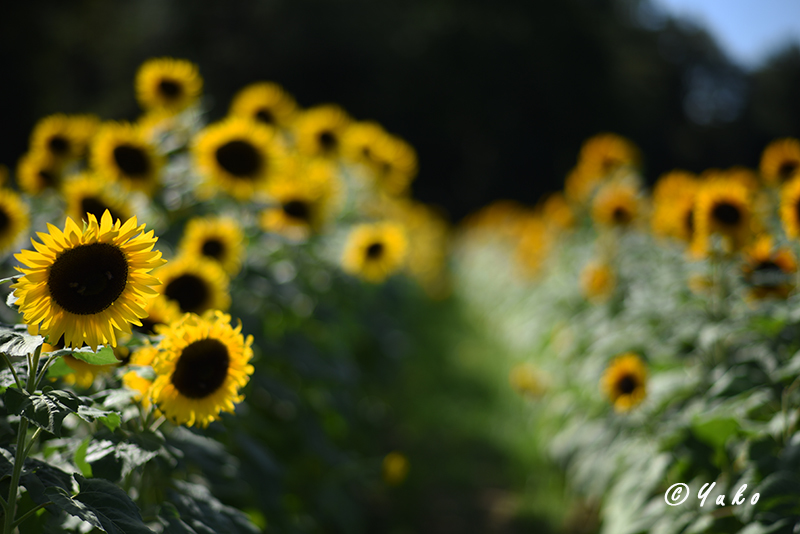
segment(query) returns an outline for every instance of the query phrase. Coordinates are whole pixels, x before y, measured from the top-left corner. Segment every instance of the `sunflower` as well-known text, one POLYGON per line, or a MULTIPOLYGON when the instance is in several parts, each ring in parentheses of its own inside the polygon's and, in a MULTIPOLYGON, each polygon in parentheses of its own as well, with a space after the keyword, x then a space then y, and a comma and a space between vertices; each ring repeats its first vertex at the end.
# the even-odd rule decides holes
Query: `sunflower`
POLYGON ((751 193, 743 183, 731 179, 721 178, 708 181, 702 184, 698 191, 694 209, 694 224, 695 232, 692 244, 692 251, 695 256, 702 257, 708 253, 711 242, 712 236, 718 236, 722 238, 723 252, 729 253, 739 249, 744 246, 750 237, 752 213, 751 206, 751 193))
POLYGON ((586 140, 583 144, 579 154, 578 165, 587 172, 597 176, 606 177, 623 167, 639 167, 641 157, 638 148, 628 139, 613 133, 600 133, 586 140))
POLYGON ((754 299, 760 299, 771 297, 786 299, 794 288, 795 277, 797 270, 797 264, 793 254, 788 248, 782 248, 774 249, 771 237, 765 235, 756 240, 752 245, 744 250, 744 263, 742 267, 742 272, 745 283, 750 287, 749 296, 754 299))
POLYGON ((31 195, 36 195, 49 188, 58 189, 62 181, 63 169, 63 163, 54 157, 48 152, 37 151, 33 152, 29 151, 20 158, 17 168, 16 176, 18 185, 22 191, 31 195))
POLYGON ((89 214, 86 228, 82 229, 70 218, 66 218, 64 231, 48 224, 49 234, 37 233, 42 243, 32 241, 36 251, 24 250, 14 257, 26 267, 15 267, 23 275, 12 287, 21 313, 31 333, 45 335, 58 340, 63 334, 65 346, 78 348, 85 344, 95 349, 100 344, 117 345, 117 333, 131 334, 130 324, 141 325, 139 319, 146 316, 144 306, 149 298, 157 293, 152 287, 159 284, 158 280, 147 273, 164 262, 159 251, 152 250, 157 239, 152 231, 144 233, 145 225, 137 226, 136 216, 123 223, 118 220, 113 222, 109 212, 105 212, 99 224, 94 215, 89 214))
POLYGON ((529 212, 517 226, 517 242, 515 254, 518 265, 522 267, 524 276, 534 276, 539 273, 547 257, 552 245, 552 237, 548 231, 546 222, 540 214, 533 212, 529 212))
POLYGON ((168 299, 177 303, 183 313, 191 312, 201 314, 212 309, 227 310, 231 301, 229 291, 229 279, 222 267, 216 262, 198 257, 183 256, 162 267, 156 272, 162 283, 158 290, 168 299))
POLYGON ((461 224, 465 230, 472 232, 484 232, 493 238, 500 236, 504 238, 516 238, 519 234, 519 229, 526 219, 530 212, 528 208, 514 200, 497 200, 464 218, 461 224))
POLYGON ((130 216, 132 210, 119 195, 114 194, 111 184, 103 181, 96 176, 86 173, 82 173, 64 183, 63 192, 66 203, 66 215, 77 221, 86 220, 89 213, 100 219, 104 212, 108 210, 113 220, 127 220, 130 216))
POLYGON ((586 299, 593 302, 600 303, 608 300, 614 292, 616 285, 616 276, 611 266, 605 262, 599 261, 594 261, 587 264, 580 273, 580 287, 586 299))
POLYGON ((181 311, 177 302, 168 299, 163 295, 160 294, 149 300, 145 308, 147 316, 140 319, 142 326, 135 326, 134 330, 146 335, 151 336, 159 334, 158 330, 164 325, 165 326, 178 319, 181 315, 181 311))
POLYGON ((335 105, 322 105, 301 112, 294 122, 293 128, 297 149, 301 154, 314 157, 318 156, 334 158, 340 154, 343 135, 350 122, 350 118, 343 109, 335 105))
POLYGON ((638 190, 630 185, 615 183, 610 183, 603 186, 598 192, 593 201, 592 208, 592 218, 599 226, 625 228, 631 226, 638 218, 641 210, 638 190))
POLYGON ((653 213, 651 222, 654 234, 674 237, 690 243, 694 233, 694 205, 698 189, 700 184, 695 175, 687 171, 675 170, 661 176, 656 183, 653 193, 653 213))
POLYGON ((86 151, 88 143, 95 132, 99 123, 99 119, 92 115, 74 115, 54 114, 41 119, 35 126, 30 139, 30 151, 35 152, 46 152, 59 161, 66 161, 83 156, 86 151))
POLYGON ((344 131, 342 135, 342 153, 345 158, 353 162, 372 166, 375 162, 375 156, 379 146, 385 139, 388 134, 385 131, 378 123, 371 121, 351 122, 344 131))
POLYGON ((397 137, 386 134, 381 142, 376 147, 372 157, 374 170, 377 181, 384 191, 392 195, 401 195, 406 193, 410 184, 416 176, 418 169, 416 152, 407 142, 397 137))
POLYGON ((27 233, 30 222, 28 206, 17 193, 12 190, 4 188, 0 188, 0 253, 4 253, 14 245, 23 234, 27 233))
POLYGON ((800 238, 800 175, 785 183, 781 190, 780 212, 780 216, 783 227, 786 234, 790 239, 796 239, 800 238))
POLYGON ((240 90, 232 100, 229 112, 230 116, 242 117, 261 122, 276 127, 285 127, 289 125, 294 117, 297 107, 294 100, 280 85, 270 82, 258 82, 249 85, 240 90))
POLYGON ((316 160, 305 163, 298 163, 296 171, 271 182, 266 189, 267 196, 275 203, 262 211, 260 218, 261 227, 266 231, 279 233, 293 240, 302 240, 319 231, 333 211, 337 191, 334 170, 328 162, 323 160, 316 160))
POLYGON ((391 222, 381 222, 379 223, 367 223, 356 226, 349 234, 342 259, 342 266, 345 272, 358 276, 372 283, 378 283, 383 281, 401 267, 406 257, 408 244, 404 229, 398 224, 391 222))
POLYGON ((153 402, 165 416, 176 424, 197 425, 205 426, 220 418, 221 411, 234 412, 234 404, 242 401, 241 389, 246 385, 255 368, 249 363, 252 357, 252 335, 245 338, 241 331, 241 323, 235 328, 230 325, 231 317, 217 310, 201 317, 194 314, 187 314, 166 329, 153 365, 157 376, 151 387, 149 395, 153 402))
POLYGON ((793 138, 785 138, 773 141, 763 151, 760 164, 760 173, 765 182, 772 185, 779 185, 791 179, 800 173, 800 141, 793 138))
POLYGON ((183 236, 179 244, 179 254, 204 258, 218 263, 228 274, 232 276, 239 272, 244 254, 244 234, 240 224, 236 220, 226 217, 216 217, 214 218, 195 218, 190 220, 185 227, 183 236))
MULTIPOLYGON (((128 370, 122 377, 122 382, 124 386, 138 393, 134 397, 134 400, 141 401, 145 408, 149 408, 150 402, 148 393, 154 380, 144 377, 135 370, 128 370)), ((130 365, 145 367, 152 367, 154 361, 158 354, 158 348, 147 343, 135 351, 132 355, 128 363, 130 365)))
POLYGON ((127 123, 108 122, 101 126, 91 146, 90 153, 91 165, 98 174, 113 180, 118 180, 132 190, 138 190, 150 194, 159 186, 159 179, 161 170, 164 164, 164 157, 157 153, 155 146, 148 141, 144 131, 137 126, 127 123))
POLYGON ((198 101, 202 93, 203 81, 196 65, 186 60, 169 58, 152 58, 141 65, 136 75, 135 86, 137 99, 143 110, 162 109, 175 113, 179 112, 198 101))
POLYGON ((285 163, 284 152, 276 138, 274 129, 252 120, 239 117, 232 117, 207 127, 198 134, 193 146, 194 156, 199 169, 209 184, 214 184, 239 200, 247 200, 268 183, 271 177, 281 172, 281 168, 285 163))
POLYGON ((629 352, 617 356, 609 365, 602 377, 601 384, 604 393, 612 403, 616 412, 626 412, 642 402, 646 395, 647 370, 645 364, 637 354, 629 352))

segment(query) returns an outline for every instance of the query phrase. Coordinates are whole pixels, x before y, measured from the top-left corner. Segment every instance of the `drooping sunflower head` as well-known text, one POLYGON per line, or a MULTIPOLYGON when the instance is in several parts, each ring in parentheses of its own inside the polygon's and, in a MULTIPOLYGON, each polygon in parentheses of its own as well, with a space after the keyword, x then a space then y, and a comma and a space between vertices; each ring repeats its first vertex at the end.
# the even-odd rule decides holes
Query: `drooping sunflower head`
POLYGON ((86 173, 82 173, 64 183, 63 192, 66 203, 66 212, 67 216, 77 221, 88 220, 89 213, 99 220, 105 211, 109 211, 113 220, 127 220, 132 212, 131 208, 120 195, 116 193, 110 183, 102 180, 98 176, 86 173))
POLYGON ((258 82, 249 85, 240 90, 233 99, 230 106, 229 115, 250 119, 274 127, 288 127, 295 115, 297 108, 294 98, 285 91, 280 85, 270 82, 258 82))
POLYGON ((31 195, 37 195, 47 189, 59 189, 61 185, 63 173, 63 162, 53 157, 49 152, 37 151, 29 151, 20 158, 17 168, 16 176, 19 187, 22 191, 31 195))
POLYGON ((99 121, 97 117, 90 115, 74 115, 54 114, 41 119, 35 126, 30 138, 30 152, 46 152, 55 159, 62 162, 67 161, 83 156, 86 151, 88 142, 96 131, 99 121))
POLYGON ((616 287, 616 276, 612 267, 607 263, 603 261, 594 261, 587 264, 580 273, 580 287, 586 299, 590 301, 598 303, 607 301, 612 295, 616 287))
POLYGON ((797 269, 797 263, 790 249, 783 247, 774 249, 772 237, 763 234, 752 245, 743 250, 744 261, 742 267, 742 273, 745 283, 750 287, 749 296, 753 299, 763 299, 769 297, 786 299, 794 288, 797 269))
POLYGON ((603 227, 628 228, 635 223, 641 212, 641 202, 637 188, 626 184, 612 182, 605 185, 599 190, 592 203, 592 217, 596 224, 603 227))
POLYGON ((226 310, 230 307, 229 278, 218 262, 198 257, 183 256, 169 262, 155 273, 162 282, 158 289, 167 299, 176 302, 184 314, 188 312, 201 314, 209 310, 226 310))
POLYGON ((102 177, 119 181, 129 189, 141 191, 150 194, 158 187, 161 170, 164 164, 164 157, 157 152, 155 146, 148 140, 142 129, 134 125, 127 123, 108 122, 102 125, 90 148, 91 153, 90 158, 92 168, 102 177))
POLYGON ((610 363, 601 380, 601 386, 604 393, 614 406, 615 411, 620 413, 629 411, 643 401, 646 396, 647 370, 645 364, 637 354, 629 352, 618 356, 610 363))
POLYGON ((221 189, 239 200, 247 200, 264 187, 272 177, 280 173, 286 162, 284 151, 276 138, 274 129, 250 119, 239 117, 232 117, 223 121, 210 125, 200 132, 194 142, 193 149, 195 160, 208 185, 221 189))
POLYGON ((686 242, 691 241, 694 233, 694 205, 697 192, 700 184, 695 175, 686 171, 674 170, 661 176, 655 186, 653 193, 653 205, 652 226, 654 234, 677 238, 686 242))
POLYGON ((196 65, 186 60, 170 58, 155 58, 147 61, 141 65, 136 75, 135 86, 137 99, 143 110, 161 109, 176 113, 185 109, 198 101, 202 93, 203 80, 196 65))
POLYGON ((218 419, 223 411, 233 413, 235 404, 242 401, 241 389, 246 385, 254 369, 250 362, 252 355, 252 336, 245 337, 241 332, 241 325, 232 328, 230 315, 215 311, 201 317, 194 314, 186 314, 164 331, 164 338, 158 346, 158 353, 153 362, 157 377, 148 392, 152 401, 167 418, 176 424, 208 426, 208 424, 218 419))
POLYGON ((23 235, 27 234, 30 222, 28 206, 17 193, 10 189, 0 188, 0 254, 4 254, 16 244, 23 235))
POLYGON ((751 220, 752 216, 751 201, 751 193, 745 185, 738 181, 724 178, 705 181, 698 190, 694 211, 694 224, 695 232, 692 244, 692 251, 695 256, 702 257, 708 254, 712 239, 717 236, 722 239, 723 252, 728 253, 738 250, 745 245, 751 236, 751 220))
POLYGON ((85 344, 95 349, 100 344, 117 345, 117 334, 131 334, 130 324, 140 325, 140 319, 146 315, 144 307, 148 299, 158 292, 152 288, 160 283, 149 272, 163 263, 160 252, 152 250, 156 241, 152 231, 144 233, 144 225, 138 226, 135 216, 124 223, 118 220, 113 221, 109 212, 105 212, 99 224, 94 215, 88 214, 88 223, 83 230, 70 218, 66 219, 64 231, 48 224, 49 233, 38 233, 41 243, 33 242, 36 251, 25 250, 14 256, 24 266, 15 268, 24 275, 12 286, 20 312, 32 332, 47 336, 52 340, 64 337, 65 346, 79 348, 85 344))
POLYGON ((235 220, 229 217, 217 217, 213 218, 195 218, 190 220, 185 227, 184 234, 179 245, 179 255, 199 257, 218 263, 231 277, 240 271, 245 250, 244 245, 244 233, 240 224, 235 220))
POLYGON ((800 175, 786 182, 781 190, 780 211, 780 217, 784 231, 789 239, 796 239, 800 238, 800 175))
POLYGON ((800 173, 800 141, 793 138, 785 138, 773 141, 763 150, 760 166, 760 172, 763 179, 767 183, 773 185, 779 185, 788 181, 796 176, 800 173))
POLYGON ((323 157, 334 158, 339 156, 344 133, 351 120, 344 110, 340 107, 335 105, 322 105, 302 111, 295 120, 293 128, 297 149, 301 154, 312 157, 323 157))
POLYGON ((401 268, 406 258, 408 243, 404 229, 399 224, 391 222, 382 222, 378 223, 367 223, 359 225, 352 229, 346 242, 342 261, 344 271, 357 276, 372 283, 380 283, 401 268))

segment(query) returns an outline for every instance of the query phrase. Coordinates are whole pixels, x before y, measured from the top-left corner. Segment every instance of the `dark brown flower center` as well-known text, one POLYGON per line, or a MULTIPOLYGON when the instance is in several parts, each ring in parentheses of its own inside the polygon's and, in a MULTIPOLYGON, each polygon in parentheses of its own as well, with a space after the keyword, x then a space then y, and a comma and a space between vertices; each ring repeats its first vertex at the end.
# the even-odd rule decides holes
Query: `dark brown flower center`
POLYGON ((5 209, 0 208, 0 236, 11 226, 12 218, 8 214, 5 209))
POLYGON ((49 271, 47 286, 53 300, 67 312, 78 315, 88 315, 100 313, 116 302, 126 287, 128 271, 128 264, 125 254, 116 246, 106 243, 93 243, 74 247, 59 254, 49 271))
POLYGON ((321 148, 323 152, 329 152, 333 151, 337 148, 338 142, 337 138, 333 132, 329 130, 324 130, 318 133, 318 141, 321 148))
POLYGON ((370 244, 367 248, 366 251, 367 258, 374 260, 379 259, 383 255, 384 249, 384 245, 379 242, 370 244))
POLYGON ((53 135, 48 141, 48 147, 50 151, 54 154, 58 156, 63 156, 69 153, 70 149, 70 143, 69 139, 60 135, 53 135))
POLYGON ((211 338, 206 338, 194 342, 185 347, 176 363, 170 381, 180 394, 191 399, 203 399, 217 391, 224 383, 228 373, 230 358, 226 345, 217 339, 211 338))
POLYGON ((792 177, 798 169, 800 162, 793 160, 789 160, 791 161, 786 161, 781 164, 778 170, 778 176, 784 181, 792 177))
POLYGON ((164 293, 168 298, 177 302, 182 312, 202 313, 206 308, 206 304, 210 295, 210 291, 205 281, 199 277, 189 273, 178 276, 167 284, 164 293))
POLYGON ((137 178, 143 177, 148 174, 151 168, 150 161, 147 155, 143 149, 139 147, 127 144, 123 144, 114 148, 113 153, 114 161, 122 173, 130 177, 137 178))
POLYGON ((694 212, 693 208, 689 208, 686 212, 684 216, 684 226, 689 236, 693 236, 695 226, 694 223, 694 212))
POLYGON ((282 205, 283 210, 286 215, 292 218, 304 221, 310 220, 310 208, 307 202, 300 200, 290 200, 282 205))
POLYGON ((623 395, 629 395, 633 393, 636 389, 638 385, 636 378, 632 375, 626 374, 619 379, 617 383, 617 388, 619 392, 623 395))
POLYGON ((630 210, 622 206, 618 206, 613 210, 612 215, 612 219, 614 224, 621 225, 625 225, 629 224, 633 220, 633 216, 630 210))
POLYGON ((161 95, 167 99, 172 100, 176 99, 182 95, 183 89, 181 84, 174 80, 168 79, 162 79, 158 85, 158 91, 161 95))
POLYGON ((255 114, 255 118, 259 121, 272 125, 276 122, 273 114, 271 110, 267 108, 260 108, 255 114))
POLYGON ((216 259, 221 258, 224 254, 225 248, 224 243, 217 239, 207 239, 203 244, 201 250, 203 255, 216 259))
POLYGON ((253 178, 261 169, 264 163, 261 155, 256 148, 251 143, 241 140, 235 140, 225 143, 216 150, 216 159, 218 163, 225 171, 238 178, 253 178))
POLYGON ((736 206, 728 202, 720 202, 713 207, 711 215, 718 222, 730 226, 735 226, 741 221, 742 217, 741 210, 736 206))
POLYGON ((47 169, 40 169, 37 174, 42 183, 44 187, 54 187, 59 183, 58 175, 54 172, 47 169))

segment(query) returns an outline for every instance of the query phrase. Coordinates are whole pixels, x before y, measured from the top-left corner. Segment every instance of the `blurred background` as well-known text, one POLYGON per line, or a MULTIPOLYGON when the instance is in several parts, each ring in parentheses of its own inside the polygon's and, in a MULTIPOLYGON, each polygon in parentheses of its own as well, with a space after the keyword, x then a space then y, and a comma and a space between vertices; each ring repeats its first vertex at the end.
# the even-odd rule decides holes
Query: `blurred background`
POLYGON ((418 199, 442 206, 454 222, 492 199, 510 197, 533 204, 543 193, 559 189, 583 139, 600 131, 614 131, 632 139, 645 153, 645 175, 651 182, 662 172, 678 167, 694 171, 737 164, 756 166, 764 144, 777 137, 798 134, 800 119, 800 50, 797 45, 800 6, 791 0, 708 2, 677 0, 566 0, 556 2, 453 0, 272 0, 235 2, 148 0, 129 2, 35 0, 5 5, 0 25, 4 77, 0 89, 0 162, 12 168, 26 147, 27 137, 37 118, 53 112, 94 112, 104 118, 133 119, 138 113, 131 86, 136 68, 148 57, 170 55, 197 62, 205 79, 212 120, 225 114, 232 94, 250 81, 271 80, 282 84, 304 106, 336 101, 359 120, 373 119, 407 140, 419 151, 421 171, 413 192, 418 199))

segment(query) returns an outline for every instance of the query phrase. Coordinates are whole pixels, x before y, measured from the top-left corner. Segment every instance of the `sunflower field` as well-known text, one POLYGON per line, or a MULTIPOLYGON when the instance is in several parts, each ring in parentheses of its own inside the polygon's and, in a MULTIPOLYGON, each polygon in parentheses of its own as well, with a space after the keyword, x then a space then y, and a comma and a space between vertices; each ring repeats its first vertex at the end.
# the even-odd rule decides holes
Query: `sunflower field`
POLYGON ((6 301, 1 317, 0 498, 3 533, 360 533, 364 532, 771 533, 800 531, 800 323, 797 257, 800 251, 800 141, 782 138, 765 147, 760 167, 668 172, 647 193, 638 147, 621 136, 605 132, 586 140, 563 189, 531 208, 512 201, 496 201, 452 228, 440 212, 413 199, 408 191, 419 167, 414 147, 374 122, 357 120, 335 103, 303 108, 276 82, 253 82, 232 98, 226 118, 209 124, 200 68, 187 60, 155 57, 140 66, 132 88, 143 113, 134 123, 73 113, 44 116, 30 134, 29 149, 13 171, 4 170, 0 201, 0 242, 6 301))

